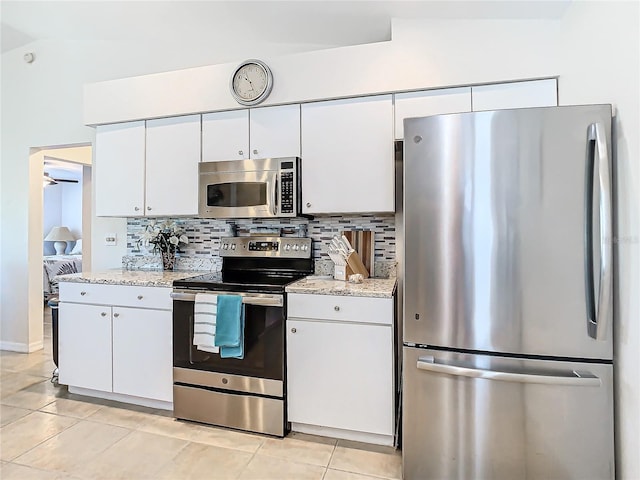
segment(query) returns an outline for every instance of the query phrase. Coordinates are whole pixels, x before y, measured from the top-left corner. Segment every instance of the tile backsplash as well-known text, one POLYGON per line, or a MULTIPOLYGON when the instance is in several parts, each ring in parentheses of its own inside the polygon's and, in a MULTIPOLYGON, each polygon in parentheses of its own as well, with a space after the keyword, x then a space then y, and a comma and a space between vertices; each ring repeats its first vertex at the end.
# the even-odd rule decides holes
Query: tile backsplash
POLYGON ((127 251, 130 263, 137 257, 152 257, 151 247, 146 247, 142 244, 141 239, 146 227, 154 222, 161 223, 168 220, 174 222, 185 231, 189 239, 189 244, 183 247, 179 256, 184 265, 218 264, 219 260, 218 255, 221 238, 235 235, 245 236, 258 232, 267 234, 270 230, 281 231, 281 236, 306 236, 313 239, 313 258, 317 261, 330 261, 326 251, 332 236, 344 230, 371 230, 374 234, 375 262, 395 262, 395 219, 393 215, 355 215, 353 216, 318 216, 311 220, 306 218, 278 219, 211 219, 189 218, 128 218, 127 223, 127 251))

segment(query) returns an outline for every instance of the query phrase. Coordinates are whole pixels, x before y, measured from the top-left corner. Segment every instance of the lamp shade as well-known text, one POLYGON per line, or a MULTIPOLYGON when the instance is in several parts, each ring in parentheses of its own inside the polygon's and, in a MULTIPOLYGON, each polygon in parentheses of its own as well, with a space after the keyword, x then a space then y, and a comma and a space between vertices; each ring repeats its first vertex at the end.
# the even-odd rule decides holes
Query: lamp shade
POLYGON ((55 250, 57 255, 63 255, 66 249, 66 242, 75 240, 75 238, 68 228, 63 226, 58 226, 52 228, 48 235, 45 237, 44 241, 53 241, 55 250))
POLYGON ((43 239, 46 241, 73 241, 76 239, 66 226, 57 226, 52 228, 48 235, 43 239))

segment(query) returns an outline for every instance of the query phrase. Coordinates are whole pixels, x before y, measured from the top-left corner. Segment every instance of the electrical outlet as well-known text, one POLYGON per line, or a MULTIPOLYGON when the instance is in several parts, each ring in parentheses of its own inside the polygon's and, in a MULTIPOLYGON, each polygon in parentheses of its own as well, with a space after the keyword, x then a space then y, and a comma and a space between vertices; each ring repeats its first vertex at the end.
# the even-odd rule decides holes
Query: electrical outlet
POLYGON ((104 244, 107 246, 116 246, 117 244, 117 234, 115 233, 107 233, 106 235, 105 233, 104 244))

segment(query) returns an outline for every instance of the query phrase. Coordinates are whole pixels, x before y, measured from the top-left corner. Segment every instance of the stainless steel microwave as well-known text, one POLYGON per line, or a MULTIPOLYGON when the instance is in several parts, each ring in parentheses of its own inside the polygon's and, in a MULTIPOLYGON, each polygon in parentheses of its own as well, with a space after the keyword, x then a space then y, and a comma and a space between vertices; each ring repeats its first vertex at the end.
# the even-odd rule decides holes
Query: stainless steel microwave
POLYGON ((276 158, 210 162, 200 162, 199 167, 199 216, 205 218, 250 218, 273 217, 296 217, 300 211, 300 159, 296 157, 276 158))

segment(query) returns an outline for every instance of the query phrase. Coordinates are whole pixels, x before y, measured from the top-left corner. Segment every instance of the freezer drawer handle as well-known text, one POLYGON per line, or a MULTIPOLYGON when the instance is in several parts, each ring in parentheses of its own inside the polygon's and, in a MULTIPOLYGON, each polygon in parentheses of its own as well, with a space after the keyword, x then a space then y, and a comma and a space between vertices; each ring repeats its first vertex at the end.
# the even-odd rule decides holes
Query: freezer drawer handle
POLYGON ((596 376, 589 372, 567 371, 562 375, 545 375, 530 373, 518 373, 495 371, 471 368, 441 363, 436 363, 435 358, 431 356, 425 356, 418 359, 417 364, 417 368, 421 370, 458 376, 510 382, 575 386, 601 386, 601 380, 596 376))
POLYGON ((607 323, 610 317, 612 284, 612 203, 611 178, 609 157, 604 126, 600 123, 594 123, 589 126, 587 133, 588 162, 586 172, 585 209, 585 284, 587 301, 588 327, 588 334, 597 340, 605 340, 607 331, 607 323), (594 169, 597 175, 599 194, 599 223, 600 227, 599 236, 600 263, 599 268, 599 286, 597 294, 597 304, 595 297, 595 284, 593 276, 593 191, 595 187, 594 169), (596 153, 598 160, 596 165, 596 153))

